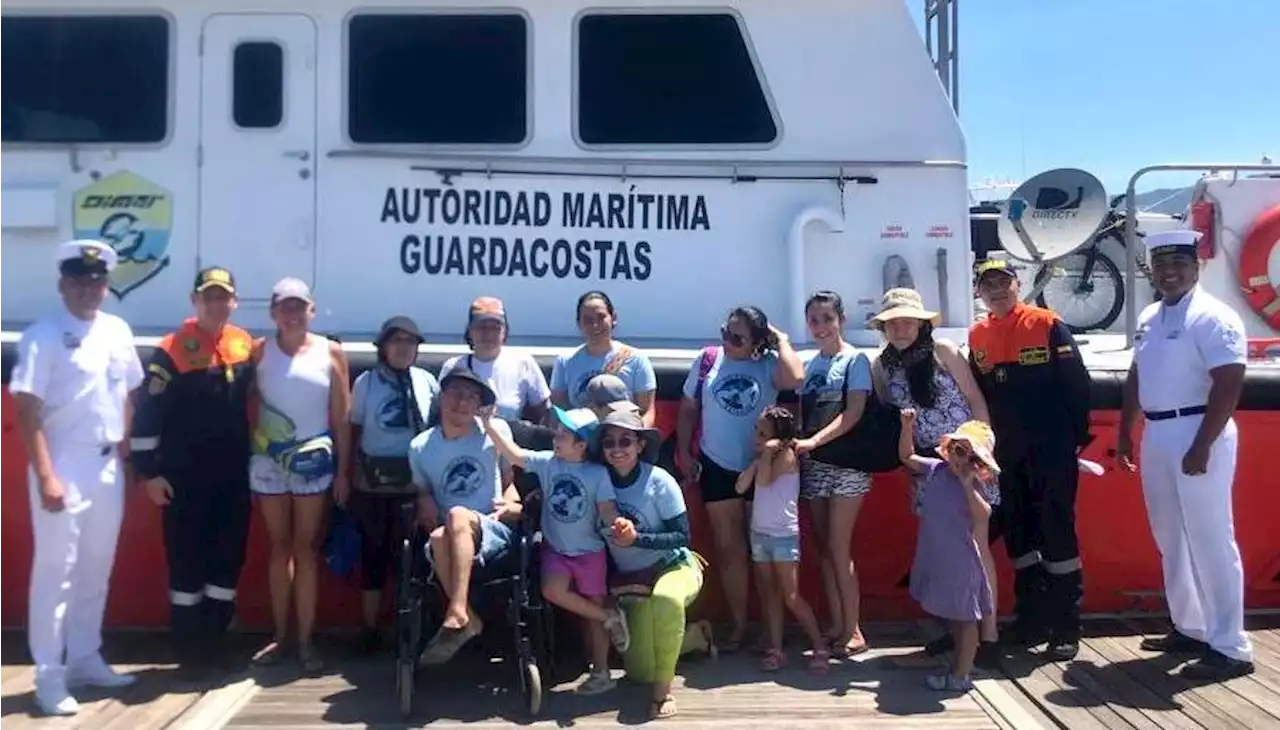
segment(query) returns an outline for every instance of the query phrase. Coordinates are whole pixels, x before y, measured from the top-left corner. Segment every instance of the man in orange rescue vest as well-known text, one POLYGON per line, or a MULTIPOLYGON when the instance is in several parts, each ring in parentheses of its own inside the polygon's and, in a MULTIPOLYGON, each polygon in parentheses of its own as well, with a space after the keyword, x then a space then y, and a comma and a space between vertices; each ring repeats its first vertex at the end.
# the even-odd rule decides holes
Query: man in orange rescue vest
POLYGON ((1075 657, 1079 640, 1079 613, 1083 584, 1075 525, 1075 506, 1078 477, 1077 453, 1089 443, 1090 379, 1070 331, 1054 312, 1020 302, 1018 281, 1004 260, 987 260, 978 267, 976 287, 990 314, 971 328, 969 340, 971 364, 990 409, 996 440, 996 457, 1002 469, 1000 477, 1001 504, 994 519, 992 535, 1002 534, 1015 571, 1016 623, 1007 643, 1030 646, 1048 640, 1048 655, 1058 661, 1075 657))
POLYGON ((214 267, 199 271, 191 297, 197 316, 187 320, 179 330, 164 337, 147 366, 144 385, 139 389, 130 445, 135 471, 153 501, 163 509, 163 533, 169 571, 171 626, 178 657, 188 674, 218 666, 220 642, 233 616, 237 584, 244 559, 251 505, 247 474, 250 448, 247 400, 252 373, 250 358, 252 343, 249 333, 228 323, 237 303, 234 279, 228 270, 214 267))

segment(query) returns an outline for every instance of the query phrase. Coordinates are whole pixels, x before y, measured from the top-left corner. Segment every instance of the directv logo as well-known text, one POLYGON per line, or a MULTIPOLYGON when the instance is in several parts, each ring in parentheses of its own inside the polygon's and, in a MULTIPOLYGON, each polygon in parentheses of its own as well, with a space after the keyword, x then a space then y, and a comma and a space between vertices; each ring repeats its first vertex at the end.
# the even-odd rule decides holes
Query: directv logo
POLYGON ((1041 187, 1037 193, 1035 207, 1031 215, 1032 219, 1043 220, 1056 220, 1073 219, 1078 216, 1080 206, 1084 196, 1084 186, 1076 186, 1074 199, 1068 191, 1054 187, 1041 187))

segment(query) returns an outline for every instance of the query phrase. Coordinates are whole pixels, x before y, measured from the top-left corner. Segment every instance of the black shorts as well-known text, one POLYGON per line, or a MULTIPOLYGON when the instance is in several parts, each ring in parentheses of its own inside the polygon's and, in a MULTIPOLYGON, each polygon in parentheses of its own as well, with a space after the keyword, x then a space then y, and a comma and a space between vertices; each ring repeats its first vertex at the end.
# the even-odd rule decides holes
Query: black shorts
POLYGON ((744 499, 749 501, 753 498, 754 488, 750 488, 743 494, 739 494, 736 489, 736 485, 740 472, 730 470, 720 466, 705 455, 700 455, 699 460, 701 467, 701 476, 699 484, 701 497, 704 504, 732 499, 744 499))

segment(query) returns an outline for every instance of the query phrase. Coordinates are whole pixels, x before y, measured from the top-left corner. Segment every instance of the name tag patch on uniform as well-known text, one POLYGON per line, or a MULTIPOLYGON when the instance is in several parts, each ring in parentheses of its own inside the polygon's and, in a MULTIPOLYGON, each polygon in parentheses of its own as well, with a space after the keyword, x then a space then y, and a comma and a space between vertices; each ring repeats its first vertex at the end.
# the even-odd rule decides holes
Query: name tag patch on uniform
POLYGON ((991 366, 987 364, 987 353, 985 349, 976 349, 973 353, 974 362, 982 372, 988 372, 991 366))
POLYGON ((69 332, 63 334, 63 343, 66 348, 71 349, 78 349, 82 343, 79 337, 69 332))
POLYGON ((1023 365, 1027 365, 1044 364, 1048 362, 1049 356, 1048 347, 1031 347, 1019 349, 1017 360, 1018 364, 1023 365))
POLYGON ((1069 345, 1061 345, 1056 348, 1056 353, 1060 355, 1073 355, 1073 350, 1072 346, 1068 344, 1069 345))

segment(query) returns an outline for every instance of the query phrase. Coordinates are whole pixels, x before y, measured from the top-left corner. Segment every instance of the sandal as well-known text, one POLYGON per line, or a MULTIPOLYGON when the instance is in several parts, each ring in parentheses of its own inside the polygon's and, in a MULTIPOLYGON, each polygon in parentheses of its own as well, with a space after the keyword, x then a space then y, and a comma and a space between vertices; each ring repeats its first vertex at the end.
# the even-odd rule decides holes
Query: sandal
POLYGON ((741 648, 745 637, 745 630, 736 634, 732 634, 729 638, 719 645, 719 651, 730 654, 738 652, 741 648))
POLYGON ((848 642, 852 640, 852 637, 846 638, 842 637, 834 643, 831 649, 832 656, 841 659, 848 659, 854 656, 867 652, 869 649, 869 645, 864 639, 858 644, 851 646, 848 642))
POLYGON ((809 661, 808 669, 813 674, 823 676, 827 675, 830 671, 830 662, 831 656, 830 652, 824 649, 815 649, 809 661))
POLYGON ((284 653, 284 637, 275 637, 267 645, 257 651, 251 658, 251 663, 256 666, 270 666, 278 663, 284 653))
POLYGON ((773 672, 782 669, 786 664, 786 657, 784 653, 777 649, 768 649, 765 652, 760 665, 761 670, 765 672, 773 672))
POLYGON ((674 698, 669 694, 660 700, 655 700, 650 703, 649 716, 648 720, 658 720, 670 718, 677 714, 677 709, 674 698))
POLYGON ((318 674, 323 668, 324 664, 312 646, 299 650, 299 659, 302 669, 305 674, 312 675, 318 674))

